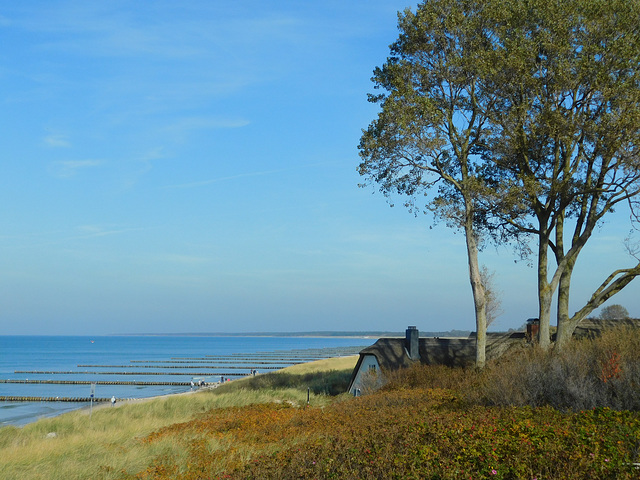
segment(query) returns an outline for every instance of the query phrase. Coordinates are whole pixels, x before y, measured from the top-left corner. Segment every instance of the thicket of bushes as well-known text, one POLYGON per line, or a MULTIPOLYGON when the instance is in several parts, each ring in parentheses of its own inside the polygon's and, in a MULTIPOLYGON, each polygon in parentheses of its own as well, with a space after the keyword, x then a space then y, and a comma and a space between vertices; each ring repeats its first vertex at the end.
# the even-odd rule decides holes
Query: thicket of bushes
POLYGON ((609 331, 594 339, 575 340, 559 353, 553 350, 546 352, 533 348, 513 354, 490 366, 482 376, 481 393, 485 402, 494 405, 528 405, 533 407, 548 405, 558 409, 576 411, 600 407, 607 407, 618 410, 640 410, 640 338, 637 331, 623 328, 609 331))
POLYGON ((454 389, 469 403, 491 406, 550 406, 562 411, 576 411, 606 407, 616 410, 640 411, 640 337, 637 331, 625 328, 609 330, 595 339, 575 340, 560 352, 554 350, 544 351, 534 346, 519 348, 490 364, 481 374, 473 370, 452 369, 445 367, 420 367, 397 372, 392 376, 386 389, 423 386, 454 389))
POLYGON ((490 366, 484 374, 481 391, 487 403, 497 405, 522 405, 537 406, 548 405, 558 409, 576 411, 598 407, 607 407, 618 410, 640 410, 640 338, 637 331, 626 329, 617 329, 604 333, 601 337, 591 340, 586 339, 572 342, 561 352, 544 352, 536 348, 529 349, 510 356, 490 366))

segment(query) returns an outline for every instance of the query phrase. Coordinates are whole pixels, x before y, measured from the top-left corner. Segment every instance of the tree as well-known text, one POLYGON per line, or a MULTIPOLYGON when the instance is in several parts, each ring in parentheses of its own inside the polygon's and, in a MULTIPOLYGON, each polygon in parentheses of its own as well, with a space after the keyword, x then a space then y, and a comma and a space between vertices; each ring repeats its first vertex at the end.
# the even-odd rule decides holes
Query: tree
POLYGON ((617 304, 613 304, 602 308, 599 317, 604 320, 620 320, 629 318, 629 313, 625 307, 621 305, 617 304))
POLYGON ((635 199, 640 190, 640 33, 637 27, 640 16, 640 3, 627 1, 530 0, 525 2, 505 2, 502 24, 496 31, 496 72, 492 81, 499 100, 491 118, 494 135, 487 152, 495 162, 493 175, 502 182, 500 197, 511 199, 501 210, 504 224, 537 237, 540 343, 546 347, 549 343, 549 324, 552 299, 557 289, 558 349, 565 345, 579 322, 640 274, 640 260, 635 266, 616 270, 606 278, 580 310, 571 316, 568 311, 571 278, 578 256, 602 219, 622 202, 628 203, 634 213, 635 199), (548 252, 555 258, 556 268, 549 273, 548 252))
POLYGON ((479 150, 483 145, 490 99, 483 95, 477 80, 486 50, 485 18, 482 14, 483 3, 478 1, 432 0, 421 4, 414 15, 409 9, 399 15, 399 38, 391 47, 391 55, 383 66, 375 69, 373 80, 376 89, 384 89, 385 93, 370 96, 370 101, 380 104, 381 111, 362 136, 359 146, 361 160, 358 172, 370 182, 379 184, 381 192, 390 198, 395 193, 406 196, 406 206, 413 212, 424 210, 418 199, 426 197, 424 207, 450 226, 464 231, 476 323, 476 366, 482 368, 485 363, 486 333, 486 297, 478 260, 479 243, 483 226, 482 191, 486 188, 479 173, 479 150))
POLYGON ((548 347, 552 300, 557 293, 558 347, 566 343, 578 323, 640 274, 640 264, 612 271, 577 313, 568 315, 572 273, 580 253, 604 217, 625 201, 634 213, 640 190, 640 28, 640 2, 621 0, 523 0, 426 0, 413 15, 409 10, 399 15, 400 34, 385 65, 374 72, 375 87, 386 92, 369 98, 382 107, 377 119, 364 131, 360 144, 360 173, 389 197, 396 192, 407 197, 406 205, 415 212, 424 208, 465 234, 478 337, 476 365, 483 366, 486 337, 486 294, 478 264, 478 252, 482 236, 488 233, 501 242, 528 235, 536 239, 540 342, 548 347))
POLYGON ((491 271, 484 264, 480 270, 480 276, 484 288, 485 294, 486 322, 488 328, 503 312, 501 297, 501 292, 498 291, 495 282, 495 272, 491 271))

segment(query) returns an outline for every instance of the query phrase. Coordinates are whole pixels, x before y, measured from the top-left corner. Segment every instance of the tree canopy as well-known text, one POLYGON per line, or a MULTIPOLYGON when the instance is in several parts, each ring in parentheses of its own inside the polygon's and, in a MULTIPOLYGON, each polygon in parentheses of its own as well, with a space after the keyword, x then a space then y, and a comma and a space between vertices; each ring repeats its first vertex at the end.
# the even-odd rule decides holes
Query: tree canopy
POLYGON ((502 186, 501 198, 518 199, 518 203, 505 203, 501 216, 506 224, 537 236, 539 315, 541 322, 541 343, 549 343, 549 319, 553 293, 557 290, 558 345, 567 342, 579 321, 625 286, 640 273, 640 263, 630 268, 616 270, 601 284, 578 312, 571 317, 568 310, 571 278, 578 256, 602 219, 622 202, 630 203, 633 212, 640 184, 640 34, 637 26, 640 19, 639 2, 566 0, 554 2, 530 0, 523 2, 506 2, 497 55, 500 66, 494 81, 500 99, 492 119, 494 134, 488 151, 502 186), (550 251, 557 265, 549 272, 548 261, 550 251))
POLYGON ((486 334, 486 299, 478 259, 479 232, 485 224, 481 219, 483 212, 482 202, 484 185, 478 173, 479 151, 483 145, 491 99, 481 94, 478 82, 480 59, 486 50, 483 32, 486 27, 481 2, 460 2, 452 0, 434 0, 421 5, 415 14, 408 10, 399 15, 400 38, 391 46, 391 55, 383 66, 374 70, 375 88, 385 92, 370 96, 370 101, 381 104, 381 111, 362 136, 359 147, 362 160, 358 171, 371 182, 377 183, 384 195, 401 194, 407 199, 405 205, 415 211, 429 210, 452 227, 463 230, 465 234, 470 278, 475 309, 477 340, 476 365, 484 367, 486 334))
MULTIPOLYGON (((576 0, 428 0, 418 6, 415 14, 408 10, 399 15, 399 35, 384 66, 373 71, 375 88, 384 92, 370 97, 382 110, 363 134, 359 147, 362 160, 358 171, 370 182, 378 184, 385 195, 404 194, 407 206, 414 211, 430 212, 466 234, 470 281, 474 298, 479 351, 486 326, 486 298, 478 265, 479 242, 483 233, 500 242, 521 242, 524 234, 536 240, 540 341, 548 345, 551 303, 557 294, 558 340, 560 345, 570 336, 578 322, 640 274, 640 264, 613 271, 574 316, 568 313, 571 276, 579 254, 605 215, 624 201, 634 210, 640 181, 640 2, 594 0, 587 2, 576 0), (550 258, 556 261, 554 269, 549 266, 550 258)), ((477 361, 480 366, 484 360, 479 352, 477 361)))

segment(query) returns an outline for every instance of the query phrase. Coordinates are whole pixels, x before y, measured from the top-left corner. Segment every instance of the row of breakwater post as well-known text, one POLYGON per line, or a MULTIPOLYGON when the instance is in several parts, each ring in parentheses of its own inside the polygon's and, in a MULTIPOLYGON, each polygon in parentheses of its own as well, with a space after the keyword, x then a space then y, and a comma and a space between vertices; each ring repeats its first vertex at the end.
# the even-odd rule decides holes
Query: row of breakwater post
POLYGON ((215 371, 179 372, 137 372, 127 371, 123 372, 103 371, 23 371, 17 370, 13 373, 20 374, 51 375, 73 375, 77 374, 84 375, 136 375, 140 376, 163 375, 175 375, 195 377, 208 376, 247 376, 249 373, 239 373, 237 372, 227 373, 215 371))
POLYGON ((184 382, 170 382, 162 381, 156 382, 134 381, 85 381, 63 380, 49 380, 9 379, 7 380, 0 380, 0 383, 27 384, 47 384, 88 385, 92 384, 101 385, 115 385, 138 386, 190 386, 190 382, 182 381, 184 382))
MULTIPOLYGON (((303 361, 254 361, 230 360, 226 361, 209 358, 207 359, 198 358, 191 360, 131 360, 130 363, 135 364, 141 364, 139 363, 152 364, 147 367, 151 367, 157 364, 193 364, 210 363, 214 361, 219 364, 248 365, 293 365, 305 363, 307 362, 303 361)), ((239 368, 253 368, 248 366, 246 367, 236 367, 239 368)), ((79 367, 86 366, 92 366, 90 365, 79 365, 79 367)), ((282 368, 281 366, 274 368, 282 368)))
MULTIPOLYGON (((141 365, 137 364, 123 365, 111 365, 89 364, 80 364, 77 368, 132 368, 177 369, 200 368, 214 368, 241 369, 243 370, 260 368, 264 370, 278 370, 283 368, 283 366, 258 366, 254 365, 250 366, 226 365, 196 365, 192 364, 184 365, 159 365, 155 364, 151 365, 141 365)), ((19 373, 26 373, 24 372, 16 372, 19 373)))
MULTIPOLYGON (((113 398, 99 397, 48 397, 26 396, 0 396, 0 401, 11 402, 68 402, 79 403, 102 402, 111 402, 113 398)), ((119 401, 128 400, 135 400, 132 398, 118 398, 119 401)))
POLYGON ((172 357, 171 360, 207 361, 219 361, 225 359, 232 359, 242 361, 242 359, 248 361, 252 361, 255 359, 266 359, 274 361, 266 363, 280 363, 289 364, 294 362, 303 363, 322 359, 327 357, 288 357, 276 356, 254 355, 248 354, 245 356, 234 356, 230 355, 224 356, 218 356, 210 355, 203 357, 172 357))

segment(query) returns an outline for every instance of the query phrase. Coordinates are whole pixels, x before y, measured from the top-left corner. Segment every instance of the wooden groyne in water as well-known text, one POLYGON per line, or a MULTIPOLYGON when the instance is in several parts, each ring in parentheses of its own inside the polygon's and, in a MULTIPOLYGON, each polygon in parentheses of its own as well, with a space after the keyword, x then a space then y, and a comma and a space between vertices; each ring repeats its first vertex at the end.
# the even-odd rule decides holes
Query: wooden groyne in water
MULTIPOLYGON (((133 365, 112 365, 90 364, 79 364, 77 368, 138 368, 161 369, 178 369, 201 368, 209 368, 213 369, 220 368, 235 369, 246 370, 257 369, 259 368, 263 370, 279 370, 283 368, 282 366, 246 366, 224 365, 195 365, 191 364, 187 365, 141 365, 137 364, 133 365)), ((22 374, 26 372, 18 372, 22 374)))
POLYGON ((111 385, 134 386, 190 386, 191 382, 168 382, 170 381, 158 382, 130 381, 85 381, 63 380, 32 380, 10 379, 8 380, 0 380, 0 383, 11 384, 51 384, 84 385, 96 384, 99 385, 111 385))
POLYGON ((248 354, 245 356, 239 357, 223 356, 189 357, 171 357, 172 361, 180 360, 185 361, 217 361, 238 358, 248 360, 256 359, 265 360, 273 360, 266 363, 282 363, 286 364, 303 363, 324 359, 330 357, 311 357, 307 358, 303 357, 272 357, 261 355, 252 355, 248 354))
POLYGON ((78 374, 93 375, 137 375, 141 376, 162 375, 174 375, 200 377, 207 376, 247 376, 249 373, 241 373, 235 372, 231 373, 215 372, 135 372, 128 371, 126 372, 98 371, 23 371, 17 370, 13 373, 20 374, 51 375, 74 375, 78 374))
MULTIPOLYGON (((219 364, 250 365, 242 368, 255 368, 251 365, 282 365, 287 366, 307 363, 303 361, 253 361, 231 360, 203 359, 197 359, 195 360, 130 360, 130 363, 141 364, 141 363, 156 364, 194 364, 211 363, 213 360, 219 364)), ((280 366, 275 368, 284 368, 280 366)), ((79 365, 80 368, 83 365, 79 365)))
MULTIPOLYGON (((103 402, 110 402, 112 398, 98 397, 94 398, 88 397, 46 397, 24 396, 0 396, 0 402, 73 402, 78 403, 103 402)), ((119 401, 126 400, 134 400, 129 398, 124 399, 118 398, 119 401)))

